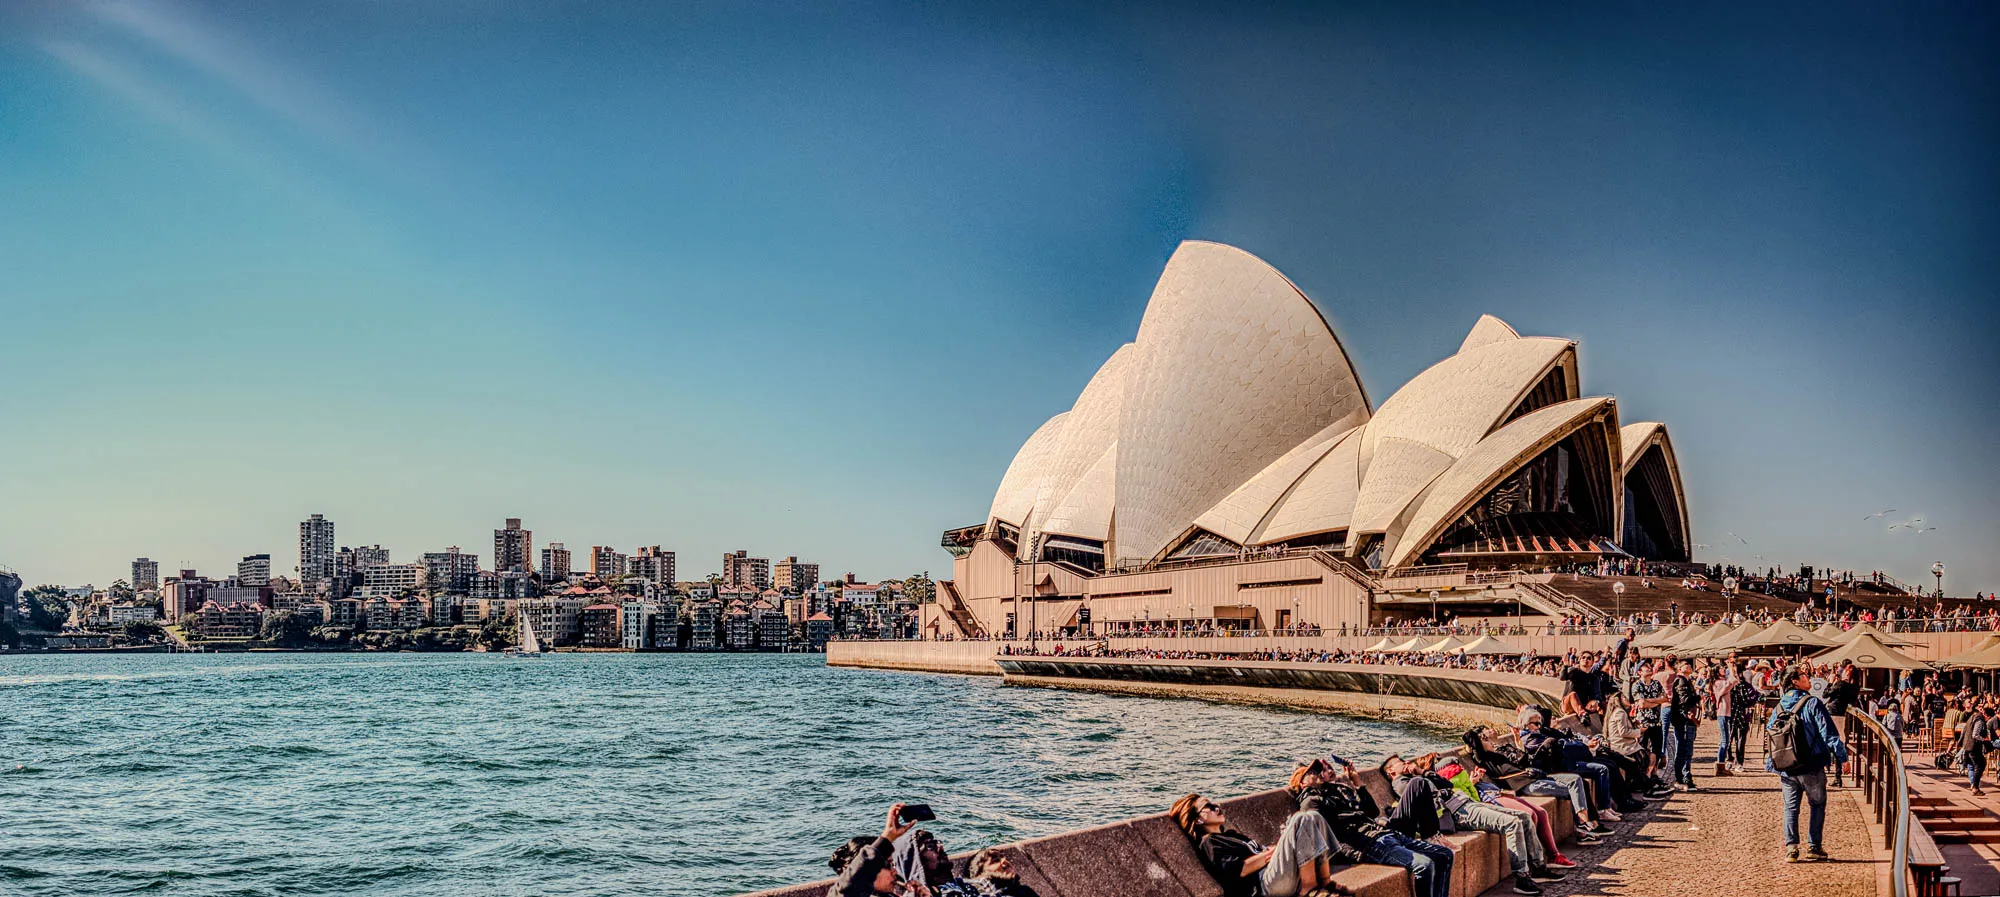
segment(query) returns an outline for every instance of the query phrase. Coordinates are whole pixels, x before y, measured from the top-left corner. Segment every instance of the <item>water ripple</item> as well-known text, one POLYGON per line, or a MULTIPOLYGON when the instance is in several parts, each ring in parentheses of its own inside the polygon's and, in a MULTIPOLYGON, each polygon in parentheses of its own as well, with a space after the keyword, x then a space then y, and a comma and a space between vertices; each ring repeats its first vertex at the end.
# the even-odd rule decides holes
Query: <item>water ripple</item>
POLYGON ((1049 834, 1160 809, 1185 790, 1236 794, 1275 785, 1295 757, 1330 750, 1363 759, 1435 743, 1438 735, 1396 725, 1230 705, 1001 687, 994 679, 827 669, 818 657, 758 655, 569 655, 525 663, 488 654, 0 657, 0 863, 0 892, 36 897, 90 893, 165 895, 565 895, 679 897, 736 893, 824 876, 826 855, 849 835, 879 830, 881 809, 896 799, 930 802, 942 818, 929 826, 953 849, 1049 834))

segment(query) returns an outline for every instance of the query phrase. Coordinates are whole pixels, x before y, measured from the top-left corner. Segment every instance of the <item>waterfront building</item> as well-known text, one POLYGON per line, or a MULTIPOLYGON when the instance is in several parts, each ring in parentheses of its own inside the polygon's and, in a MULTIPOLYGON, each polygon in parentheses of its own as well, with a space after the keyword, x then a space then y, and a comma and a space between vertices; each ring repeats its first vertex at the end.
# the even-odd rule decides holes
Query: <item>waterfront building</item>
POLYGON ((461 604, 469 600, 459 595, 437 595, 430 598, 428 624, 437 627, 448 627, 462 620, 461 604))
POLYGON ((158 562, 145 557, 134 559, 131 565, 131 577, 130 586, 135 591, 157 590, 160 586, 158 562))
POLYGON ((500 581, 498 575, 494 571, 480 570, 473 577, 468 597, 480 600, 501 598, 500 581))
POLYGON ((234 602, 224 603, 206 599, 200 607, 188 615, 186 628, 197 637, 204 639, 245 639, 255 637, 261 630, 264 606, 253 602, 234 602))
POLYGON ((723 616, 724 647, 729 650, 750 650, 756 647, 756 631, 755 620, 747 603, 739 600, 729 604, 723 616))
POLYGON ((830 615, 822 611, 807 618, 804 625, 804 632, 807 643, 815 650, 824 650, 826 644, 831 638, 834 632, 834 620, 830 615))
POLYGON ((310 584, 332 579, 334 574, 335 538, 335 526, 333 521, 327 520, 320 514, 313 514, 299 526, 299 539, 300 559, 299 570, 302 581, 310 584))
POLYGON ((668 595, 659 602, 657 614, 653 615, 648 644, 655 650, 678 650, 683 647, 682 631, 683 610, 687 603, 678 597, 668 595))
POLYGON ((322 602, 329 608, 326 618, 329 624, 354 629, 360 628, 363 608, 363 601, 352 598, 340 598, 322 602))
POLYGON ((782 608, 781 597, 771 598, 761 598, 750 606, 758 646, 764 650, 781 650, 791 642, 793 629, 782 608))
POLYGON ((540 568, 545 583, 558 583, 566 581, 570 578, 572 570, 572 555, 562 542, 552 542, 543 548, 540 555, 540 568))
POLYGON ((247 587, 260 588, 269 586, 271 577, 270 572, 270 554, 261 554, 244 557, 237 565, 237 580, 239 585, 247 587))
POLYGON ((580 646, 588 648, 617 648, 622 646, 622 631, 619 618, 620 605, 605 602, 587 605, 578 612, 578 624, 580 631, 580 646))
POLYGON ((675 582, 676 570, 675 552, 665 551, 659 546, 639 547, 635 556, 630 559, 628 566, 628 575, 641 577, 649 583, 660 586, 666 586, 675 582))
POLYGON ((162 588, 162 608, 168 623, 178 622, 183 616, 199 610, 206 599, 208 590, 215 584, 206 578, 200 576, 193 570, 180 570, 178 576, 168 578, 162 588))
POLYGON ((629 572, 629 559, 627 555, 618 552, 611 546, 592 546, 592 573, 604 581, 615 582, 622 579, 629 572))
POLYGON ((693 602, 690 611, 690 647, 694 650, 720 650, 724 645, 723 623, 724 604, 719 599, 709 598, 693 602))
POLYGON ((817 582, 820 568, 818 564, 801 562, 794 556, 789 556, 772 564, 772 586, 790 595, 802 594, 817 582))
POLYGON ((771 565, 767 558, 749 557, 744 549, 724 554, 721 575, 723 584, 759 591, 771 587, 771 565))
POLYGON ((315 628, 327 624, 332 617, 332 610, 330 605, 325 601, 301 602, 291 609, 299 618, 310 626, 315 628))
POLYGON ((457 595, 467 595, 471 593, 475 582, 480 572, 479 559, 476 554, 463 553, 458 546, 451 546, 442 552, 426 552, 421 557, 421 564, 425 571, 426 582, 433 591, 457 595))
POLYGON ((532 596, 537 593, 535 586, 535 574, 528 571, 510 570, 496 574, 498 597, 516 600, 532 596))
POLYGON ((620 605, 618 619, 620 635, 618 644, 626 650, 636 651, 649 649, 651 645, 650 635, 658 608, 651 602, 636 598, 628 598, 620 605))
POLYGON ((577 591, 573 589, 561 595, 521 599, 517 605, 517 614, 523 619, 530 620, 539 638, 552 646, 575 646, 581 639, 580 612, 588 603, 583 596, 570 593, 577 591))
POLYGON ((150 606, 142 606, 125 603, 106 605, 105 614, 105 624, 114 627, 121 627, 128 623, 154 621, 158 619, 158 610, 150 606))
POLYGON ((214 601, 220 604, 248 603, 269 606, 271 594, 269 588, 256 588, 239 585, 210 585, 204 594, 204 600, 214 601))
POLYGON ((1471 586, 1475 602, 1453 606, 1461 615, 1529 607, 1533 613, 1563 613, 1563 608, 1507 576, 1472 582, 1475 573, 1629 557, 1686 562, 1691 547, 1684 494, 1664 425, 1622 423, 1613 397, 1583 397, 1575 341, 1522 336, 1496 317, 1481 316, 1453 355, 1429 367, 1378 406, 1372 406, 1340 342, 1317 308, 1277 271, 1240 249, 1189 241, 1170 259, 1141 320, 1137 339, 1113 352, 1069 409, 1052 417, 1031 435, 1010 464, 983 522, 944 533, 955 571, 928 609, 927 626, 971 635, 1076 629, 1087 606, 1093 627, 1140 624, 1212 629, 1364 626, 1388 605, 1418 601, 1413 568, 1458 565, 1450 587, 1471 586))
POLYGON ((532 541, 532 532, 522 528, 520 518, 506 518, 504 528, 494 530, 495 573, 533 572, 532 541))
POLYGON ((361 589, 357 594, 364 598, 392 596, 422 588, 425 584, 425 567, 421 564, 384 564, 370 567, 360 571, 361 589))

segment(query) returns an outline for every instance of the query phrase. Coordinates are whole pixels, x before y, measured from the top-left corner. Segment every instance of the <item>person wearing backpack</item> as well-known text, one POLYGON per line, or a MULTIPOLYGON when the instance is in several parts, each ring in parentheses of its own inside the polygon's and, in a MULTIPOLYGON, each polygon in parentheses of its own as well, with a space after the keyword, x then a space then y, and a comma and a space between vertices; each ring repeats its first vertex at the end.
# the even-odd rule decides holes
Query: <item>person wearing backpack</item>
POLYGON ((1783 824, 1787 862, 1826 860, 1823 841, 1826 799, 1826 762, 1845 762, 1849 753, 1823 702, 1809 693, 1812 677, 1806 665, 1798 664, 1785 673, 1785 690, 1766 727, 1770 748, 1766 769, 1778 773, 1785 813, 1783 824), (1805 851, 1801 852, 1797 818, 1802 801, 1808 805, 1808 831, 1805 851))
POLYGON ((1993 735, 1991 721, 1983 708, 1973 707, 1960 729, 1959 758, 1967 774, 1972 793, 1976 796, 1983 795, 1982 780, 1986 765, 1986 754, 1990 748, 1993 735))

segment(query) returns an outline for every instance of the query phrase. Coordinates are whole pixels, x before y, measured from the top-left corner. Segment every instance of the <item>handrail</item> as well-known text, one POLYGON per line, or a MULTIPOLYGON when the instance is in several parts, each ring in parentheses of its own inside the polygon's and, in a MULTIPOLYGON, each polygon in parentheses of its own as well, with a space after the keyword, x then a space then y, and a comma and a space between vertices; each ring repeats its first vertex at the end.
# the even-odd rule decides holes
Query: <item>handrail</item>
POLYGON ((1848 708, 1850 742, 1858 729, 1868 764, 1856 763, 1856 773, 1866 797, 1875 808, 1877 821, 1885 827, 1885 847, 1890 848, 1892 866, 1890 878, 1893 897, 1908 897, 1909 845, 1911 812, 1907 773, 1900 748, 1884 727, 1868 714, 1856 708, 1848 708), (1887 818, 1892 812, 1894 816, 1893 823, 1887 818))

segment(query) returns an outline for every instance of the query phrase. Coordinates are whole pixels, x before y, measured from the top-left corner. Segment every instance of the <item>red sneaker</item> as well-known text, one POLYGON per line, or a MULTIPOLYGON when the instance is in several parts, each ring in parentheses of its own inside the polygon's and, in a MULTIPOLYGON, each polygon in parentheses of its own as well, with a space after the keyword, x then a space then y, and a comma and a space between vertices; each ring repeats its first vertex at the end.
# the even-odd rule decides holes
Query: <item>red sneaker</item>
POLYGON ((1545 864, 1554 868, 1575 868, 1577 864, 1565 856, 1558 853, 1555 858, 1545 864))

